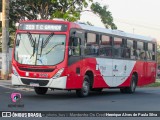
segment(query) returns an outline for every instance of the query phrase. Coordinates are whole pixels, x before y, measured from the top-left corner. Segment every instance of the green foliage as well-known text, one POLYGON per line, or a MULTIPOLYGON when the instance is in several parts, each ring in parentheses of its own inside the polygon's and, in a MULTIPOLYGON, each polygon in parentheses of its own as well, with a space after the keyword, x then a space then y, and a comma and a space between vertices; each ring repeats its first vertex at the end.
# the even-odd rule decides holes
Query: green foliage
POLYGON ((16 0, 11 0, 10 5, 10 19, 14 21, 14 22, 18 22, 20 20, 25 20, 25 18, 26 18, 30 20, 37 20, 39 17, 39 15, 41 19, 49 19, 49 16, 51 16, 53 11, 54 11, 55 6, 56 5, 52 4, 51 0, 18 0, 14 1, 16 0))
POLYGON ((91 8, 92 11, 96 14, 98 14, 101 19, 102 23, 104 24, 106 28, 117 29, 116 25, 113 23, 113 18, 111 12, 107 10, 107 6, 103 6, 102 8, 98 2, 95 3, 92 3, 91 8))
POLYGON ((160 82, 158 81, 157 82, 144 86, 146 87, 160 87, 160 82))
MULTIPOLYGON (((88 7, 89 2, 93 2, 93 0, 11 0, 10 3, 10 15, 9 13, 10 19, 10 27, 14 29, 10 29, 13 33, 15 28, 15 23, 19 22, 21 20, 25 20, 26 18, 29 20, 45 19, 46 20, 56 18, 60 18, 69 21, 76 21, 80 19, 80 14, 83 10, 83 9, 88 7)), ((113 23, 113 19, 111 13, 108 11, 106 6, 101 7, 99 3, 95 2, 97 3, 92 3, 91 8, 92 11, 100 16, 101 20, 104 24, 106 28, 110 28, 115 29, 117 28, 115 24, 113 23)))
MULTIPOLYGON (((48 20, 46 19, 58 18, 62 18, 69 21, 75 21, 79 19, 80 17, 80 12, 83 8, 88 6, 87 0, 15 0, 11 0, 10 5, 10 19, 14 21, 14 22, 18 22, 19 20, 23 20, 26 18, 30 20, 44 19, 48 20)), ((88 0, 91 1, 93 0, 88 0)))
MULTIPOLYGON (((55 4, 57 8, 53 13, 52 16, 52 18, 63 18, 64 20, 71 21, 76 21, 80 19, 80 14, 83 9, 84 8, 88 7, 88 6, 87 0, 52 0, 53 4, 55 4)), ((88 0, 88 1, 92 1, 93 0, 88 0)))

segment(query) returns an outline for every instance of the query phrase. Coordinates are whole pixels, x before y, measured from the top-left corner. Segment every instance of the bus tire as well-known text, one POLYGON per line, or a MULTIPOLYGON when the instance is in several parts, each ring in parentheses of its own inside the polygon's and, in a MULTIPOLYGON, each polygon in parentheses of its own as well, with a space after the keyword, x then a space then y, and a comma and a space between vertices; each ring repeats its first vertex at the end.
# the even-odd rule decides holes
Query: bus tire
POLYGON ((90 87, 90 82, 88 81, 90 81, 88 76, 86 75, 84 78, 83 84, 81 89, 76 90, 76 93, 78 97, 85 97, 89 95, 90 87))
POLYGON ((122 93, 126 93, 126 88, 120 88, 120 92, 122 93))
POLYGON ((91 91, 98 92, 102 92, 103 88, 92 88, 91 91))
POLYGON ((41 87, 34 87, 35 93, 39 95, 43 95, 47 93, 48 89, 49 88, 41 87))
POLYGON ((136 80, 136 76, 134 75, 132 75, 130 86, 131 87, 120 88, 121 93, 134 93, 136 88, 137 83, 136 80))

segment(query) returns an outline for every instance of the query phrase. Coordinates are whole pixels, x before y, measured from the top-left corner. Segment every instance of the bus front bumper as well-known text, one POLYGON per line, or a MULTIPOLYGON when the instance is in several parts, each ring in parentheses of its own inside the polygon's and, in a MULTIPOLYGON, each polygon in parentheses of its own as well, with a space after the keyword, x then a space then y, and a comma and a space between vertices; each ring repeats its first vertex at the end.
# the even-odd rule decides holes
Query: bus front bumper
POLYGON ((65 76, 54 79, 53 78, 49 79, 34 78, 30 78, 17 76, 13 74, 12 75, 12 85, 19 86, 25 86, 40 87, 54 88, 61 89, 66 89, 67 77, 68 76, 65 76))

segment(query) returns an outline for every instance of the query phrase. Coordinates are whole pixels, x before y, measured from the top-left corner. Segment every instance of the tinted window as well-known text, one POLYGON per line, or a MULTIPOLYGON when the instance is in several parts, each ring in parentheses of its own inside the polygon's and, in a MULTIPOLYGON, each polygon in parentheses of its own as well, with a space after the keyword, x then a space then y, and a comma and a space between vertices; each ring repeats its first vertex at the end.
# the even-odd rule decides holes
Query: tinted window
POLYGON ((111 37, 110 36, 102 35, 101 38, 100 46, 99 50, 99 54, 100 56, 104 56, 111 57, 112 55, 112 50, 111 41, 111 37))
POLYGON ((122 38, 115 37, 114 40, 114 50, 113 48, 114 52, 114 57, 117 58, 122 58, 123 57, 123 53, 122 42, 122 38))
POLYGON ((139 42, 138 40, 137 45, 137 51, 138 59, 144 60, 145 58, 146 60, 146 56, 144 48, 144 43, 143 42, 139 42))
POLYGON ((98 55, 98 52, 99 46, 96 40, 96 34, 92 33, 87 33, 87 35, 85 47, 85 54, 88 55, 98 55))

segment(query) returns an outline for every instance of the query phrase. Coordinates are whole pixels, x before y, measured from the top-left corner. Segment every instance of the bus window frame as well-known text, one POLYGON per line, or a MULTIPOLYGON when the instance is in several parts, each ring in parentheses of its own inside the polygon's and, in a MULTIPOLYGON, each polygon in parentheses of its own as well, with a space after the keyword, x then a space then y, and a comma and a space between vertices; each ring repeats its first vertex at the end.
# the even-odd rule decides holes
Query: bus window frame
POLYGON ((107 34, 100 34, 99 45, 99 57, 102 58, 111 58, 112 60, 113 56, 113 40, 111 35, 107 34), (110 56, 104 55, 100 55, 100 49, 104 47, 112 49, 111 50, 111 55, 110 56), (109 45, 102 44, 102 36, 107 36, 109 39, 109 45))
POLYGON ((113 41, 112 46, 113 58, 116 59, 124 59, 126 58, 122 55, 125 54, 123 52, 124 48, 123 41, 124 38, 120 36, 113 36, 112 39, 112 43, 113 41), (115 56, 115 45, 114 47, 115 43, 115 39, 113 38, 117 38, 121 39, 121 44, 122 45, 118 46, 119 47, 117 48, 121 50, 121 54, 120 57, 115 56))
POLYGON ((83 48, 84 52, 84 56, 94 56, 98 57, 99 55, 99 47, 100 39, 99 41, 100 35, 98 32, 86 30, 85 33, 84 46, 84 50, 83 48), (95 43, 93 44, 91 42, 91 45, 94 45, 94 44, 98 47, 98 51, 97 54, 87 54, 85 53, 87 46, 87 41, 88 37, 87 39, 88 36, 87 35, 88 33, 95 34, 95 43))

